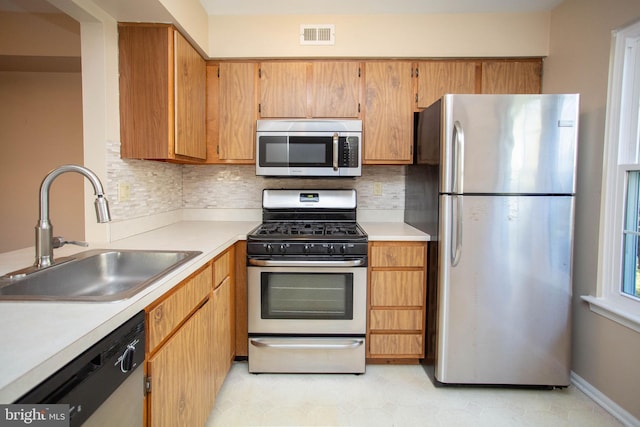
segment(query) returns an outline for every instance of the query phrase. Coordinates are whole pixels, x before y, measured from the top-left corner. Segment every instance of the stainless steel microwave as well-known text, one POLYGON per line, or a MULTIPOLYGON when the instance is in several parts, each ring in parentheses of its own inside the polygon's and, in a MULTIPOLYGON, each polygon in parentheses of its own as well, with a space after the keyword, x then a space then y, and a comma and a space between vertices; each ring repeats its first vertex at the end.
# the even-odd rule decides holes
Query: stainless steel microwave
POLYGON ((350 177, 361 176, 362 150, 362 120, 288 119, 280 119, 278 120, 258 120, 256 139, 256 175, 267 176, 332 177, 350 177))

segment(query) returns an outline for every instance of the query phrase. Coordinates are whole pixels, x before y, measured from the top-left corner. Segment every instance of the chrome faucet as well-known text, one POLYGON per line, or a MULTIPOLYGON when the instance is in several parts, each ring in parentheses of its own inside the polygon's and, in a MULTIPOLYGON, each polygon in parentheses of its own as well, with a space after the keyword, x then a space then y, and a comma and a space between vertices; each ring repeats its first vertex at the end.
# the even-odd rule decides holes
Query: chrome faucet
POLYGON ((111 221, 108 203, 104 195, 103 187, 99 179, 95 173, 84 167, 76 165, 63 165, 50 172, 43 180, 40 187, 39 206, 39 219, 35 229, 36 241, 35 249, 36 253, 34 268, 39 269, 48 267, 53 264, 53 248, 61 246, 66 243, 76 243, 74 242, 68 242, 60 238, 54 243, 53 233, 53 229, 49 219, 49 189, 56 177, 66 172, 76 172, 82 174, 90 181, 93 186, 96 197, 95 205, 97 220, 100 224, 111 221))

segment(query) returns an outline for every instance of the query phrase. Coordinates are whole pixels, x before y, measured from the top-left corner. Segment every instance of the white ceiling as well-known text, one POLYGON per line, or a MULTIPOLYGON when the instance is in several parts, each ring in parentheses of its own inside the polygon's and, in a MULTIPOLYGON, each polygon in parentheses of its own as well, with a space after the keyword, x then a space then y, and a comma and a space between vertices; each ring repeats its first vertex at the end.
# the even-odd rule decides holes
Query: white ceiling
POLYGON ((18 12, 41 13, 60 13, 60 10, 49 3, 45 0, 0 0, 0 11, 18 12))
POLYGON ((551 10, 564 0, 199 0, 209 15, 272 15, 301 14, 319 14, 323 15, 336 14, 398 14, 461 13, 530 12, 551 10))

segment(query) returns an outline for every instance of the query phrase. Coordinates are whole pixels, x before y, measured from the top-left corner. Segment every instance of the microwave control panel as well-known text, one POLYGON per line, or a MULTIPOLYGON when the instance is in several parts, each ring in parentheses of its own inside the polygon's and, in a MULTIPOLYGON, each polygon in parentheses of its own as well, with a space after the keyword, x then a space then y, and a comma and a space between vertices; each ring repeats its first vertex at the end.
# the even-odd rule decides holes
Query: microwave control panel
POLYGON ((358 136, 350 136, 348 137, 340 137, 339 160, 339 167, 359 167, 358 136))

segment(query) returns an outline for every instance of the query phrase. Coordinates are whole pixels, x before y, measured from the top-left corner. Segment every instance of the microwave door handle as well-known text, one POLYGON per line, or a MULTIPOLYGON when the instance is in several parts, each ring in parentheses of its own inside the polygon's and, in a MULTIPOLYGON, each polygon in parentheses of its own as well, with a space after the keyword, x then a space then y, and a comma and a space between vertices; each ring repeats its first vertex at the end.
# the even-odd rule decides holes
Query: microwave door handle
POLYGON ((333 134, 333 167, 334 171, 338 171, 338 161, 339 141, 339 136, 337 132, 333 134))

